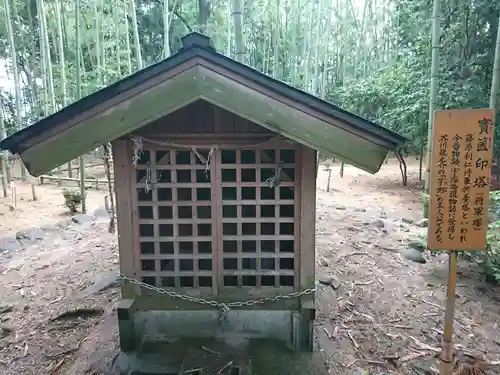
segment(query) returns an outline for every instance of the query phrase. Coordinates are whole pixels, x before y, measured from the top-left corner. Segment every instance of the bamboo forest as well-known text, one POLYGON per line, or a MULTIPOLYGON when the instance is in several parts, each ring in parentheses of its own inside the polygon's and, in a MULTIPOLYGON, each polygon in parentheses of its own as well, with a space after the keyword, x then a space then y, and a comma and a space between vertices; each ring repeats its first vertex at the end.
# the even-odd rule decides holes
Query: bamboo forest
POLYGON ((1 0, 0 27, 0 374, 11 375, 338 375, 500 375, 500 123, 500 52, 500 0, 1 0))
POLYGON ((1 58, 6 64, 8 77, 14 84, 15 90, 1 92, 7 134, 33 123, 74 101, 168 56, 180 47, 180 37, 193 30, 201 30, 213 39, 216 49, 274 77, 333 102, 348 110, 372 120, 409 138, 408 151, 416 155, 426 142, 430 99, 435 109, 477 107, 495 105, 496 92, 491 91, 500 4, 487 0, 435 0, 437 11, 433 17, 433 2, 429 0, 319 0, 315 1, 295 0, 257 1, 164 0, 147 1, 111 0, 80 1, 77 10, 75 1, 54 0, 4 1, 1 26, 2 33, 1 58), (431 87, 432 20, 438 25, 435 61, 435 85, 431 87), (82 79, 77 87, 77 75, 82 79), (76 28, 78 18, 79 36, 76 28))

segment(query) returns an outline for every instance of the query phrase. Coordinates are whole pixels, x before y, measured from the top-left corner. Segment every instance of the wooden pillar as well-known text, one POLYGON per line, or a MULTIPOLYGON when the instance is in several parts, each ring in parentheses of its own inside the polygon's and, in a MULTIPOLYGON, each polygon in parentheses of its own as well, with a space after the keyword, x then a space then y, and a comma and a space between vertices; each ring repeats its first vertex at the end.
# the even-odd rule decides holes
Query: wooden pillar
MULTIPOLYGON (((301 148, 300 163, 300 253, 300 290, 314 288, 315 284, 315 230, 316 208, 316 151, 304 146, 301 148)), ((313 322, 315 318, 315 296, 313 292, 312 294, 301 297, 301 310, 296 327, 298 338, 296 342, 300 350, 313 351, 313 322)))
MULTIPOLYGON (((134 212, 133 203, 135 200, 132 194, 137 194, 137 192, 132 190, 132 183, 136 173, 132 169, 132 152, 130 144, 125 140, 117 140, 112 143, 114 166, 115 189, 116 190, 118 239, 120 266, 120 272, 129 277, 137 278, 135 257, 136 251, 136 228, 134 228, 134 214, 138 213, 134 212)), ((139 287, 125 281, 122 287, 122 298, 134 298, 138 293, 139 287)))

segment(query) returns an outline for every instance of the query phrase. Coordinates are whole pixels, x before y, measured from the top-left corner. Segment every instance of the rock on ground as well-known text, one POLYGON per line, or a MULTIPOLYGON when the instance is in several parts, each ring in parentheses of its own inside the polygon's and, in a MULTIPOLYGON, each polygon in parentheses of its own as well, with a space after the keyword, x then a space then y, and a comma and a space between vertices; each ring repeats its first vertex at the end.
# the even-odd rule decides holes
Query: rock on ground
POLYGON ((40 240, 44 239, 45 235, 44 231, 40 228, 34 227, 35 228, 30 228, 23 230, 18 231, 16 234, 16 239, 20 241, 33 241, 40 240))
POLYGON ((93 215, 97 218, 109 218, 109 214, 107 210, 103 207, 99 207, 93 211, 93 215))
POLYGON ((92 216, 85 214, 78 214, 74 216, 71 219, 73 223, 81 225, 88 225, 93 223, 94 222, 94 218, 92 216))
POLYGON ((21 250, 23 247, 22 243, 20 241, 13 237, 2 237, 4 238, 0 238, 0 252, 12 252, 21 250))

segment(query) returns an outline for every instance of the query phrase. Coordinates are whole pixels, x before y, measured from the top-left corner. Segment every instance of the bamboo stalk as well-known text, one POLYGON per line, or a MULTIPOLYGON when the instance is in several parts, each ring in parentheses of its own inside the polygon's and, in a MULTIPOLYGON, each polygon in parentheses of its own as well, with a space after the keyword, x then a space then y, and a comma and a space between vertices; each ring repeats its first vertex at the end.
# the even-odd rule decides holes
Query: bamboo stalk
POLYGON ((103 71, 101 65, 101 23, 100 23, 102 16, 103 8, 99 9, 99 5, 95 3, 94 9, 94 13, 95 13, 94 17, 95 31, 96 35, 95 36, 95 57, 96 61, 97 79, 97 83, 100 88, 103 84, 103 71))
POLYGON ((140 40, 139 36, 137 18, 135 4, 135 0, 129 0, 129 10, 131 17, 133 25, 134 41, 136 61, 137 65, 137 69, 140 70, 143 68, 143 62, 142 58, 140 40))
POLYGON ((124 6, 125 8, 125 12, 124 10, 125 16, 125 27, 126 45, 126 49, 127 65, 128 73, 129 75, 133 72, 132 71, 131 52, 130 45, 129 24, 128 17, 127 18, 128 13, 127 8, 128 10, 128 1, 130 0, 124 0, 125 4, 124 6))
POLYGON ((118 74, 120 78, 122 76, 121 61, 120 36, 120 13, 119 15, 120 7, 120 0, 115 0, 115 2, 113 12, 115 27, 115 41, 116 45, 115 54, 118 73, 118 74))
MULTIPOLYGON (((54 5, 56 13, 57 31, 58 37, 59 53, 60 73, 61 77, 60 81, 61 87, 62 105, 63 109, 67 105, 66 82, 66 69, 64 49, 64 45, 62 29, 61 6, 60 0, 56 0, 54 5)), ((68 176, 72 178, 72 169, 71 160, 67 164, 67 168, 68 176)))
POLYGON ((169 30, 170 26, 169 17, 169 2, 168 0, 164 0, 163 5, 163 10, 164 40, 164 46, 163 57, 166 58, 170 56, 170 39, 169 30))
POLYGON ((234 27, 235 59, 240 62, 243 62, 244 56, 243 31, 242 32, 243 22, 243 12, 241 0, 232 0, 232 15, 234 27))
MULTIPOLYGON (((80 0, 75 0, 75 26, 76 46, 77 50, 76 55, 76 91, 77 100, 79 100, 81 95, 81 65, 80 48, 81 50, 80 41, 80 0)), ((79 173, 80 175, 80 188, 82 203, 82 213, 86 213, 86 202, 85 179, 85 175, 84 170, 85 168, 83 155, 79 157, 80 169, 79 173)))
POLYGON ((428 128, 427 149, 425 183, 425 192, 429 193, 430 176, 431 166, 432 144, 434 113, 437 107, 437 98, 438 80, 439 70, 440 26, 440 6, 441 8, 440 0, 434 0, 432 20, 432 51, 431 74, 429 108, 428 128))
MULTIPOLYGON (((15 90, 15 100, 16 124, 19 131, 22 127, 21 104, 21 85, 20 81, 18 64, 17 53, 14 37, 14 34, 11 17, 10 10, 9 0, 4 0, 4 7, 6 18, 7 30, 13 70, 15 90)), ((25 179, 26 175, 26 170, 24 164, 25 163, 21 163, 21 170, 22 178, 25 179)))
POLYGON ((497 31, 496 46, 495 50, 494 65, 493 70, 492 83, 490 95, 490 108, 496 110, 497 97, 500 86, 500 16, 497 31))
POLYGON ((111 149, 111 144, 106 144, 108 145, 103 145, 104 153, 104 163, 105 171, 108 183, 108 191, 109 195, 110 211, 108 211, 110 215, 110 220, 108 229, 109 233, 115 233, 115 208, 113 190, 111 171, 110 164, 110 159, 112 154, 111 149))
POLYGON ((280 0, 275 0, 276 4, 276 23, 274 26, 274 35, 273 58, 273 63, 272 74, 273 78, 278 78, 279 70, 279 59, 280 37, 280 0))
MULTIPOLYGON (((2 179, 2 183, 3 193, 4 197, 7 197, 7 184, 9 183, 8 160, 7 151, 1 151, 1 157, 2 179)), ((4 118, 3 111, 3 103, 4 102, 0 101, 0 138, 2 139, 6 138, 6 134, 4 118)))

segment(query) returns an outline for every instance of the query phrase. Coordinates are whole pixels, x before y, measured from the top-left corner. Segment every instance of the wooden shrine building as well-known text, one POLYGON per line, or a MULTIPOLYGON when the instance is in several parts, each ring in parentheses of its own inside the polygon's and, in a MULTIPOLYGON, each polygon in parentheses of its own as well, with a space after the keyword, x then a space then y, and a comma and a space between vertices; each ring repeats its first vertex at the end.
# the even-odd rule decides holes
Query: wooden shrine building
POLYGON ((320 99, 267 76, 214 50, 208 37, 197 32, 184 36, 182 49, 170 57, 123 79, 14 134, 0 143, 0 148, 19 154, 32 175, 38 176, 102 144, 112 142, 119 240, 120 271, 124 278, 118 314, 122 352, 134 351, 140 342, 175 337, 223 337, 227 335, 277 338, 296 348, 312 349, 312 324, 315 308, 315 209, 316 153, 330 155, 371 173, 377 172, 389 151, 394 150, 404 142, 403 137, 320 99))

